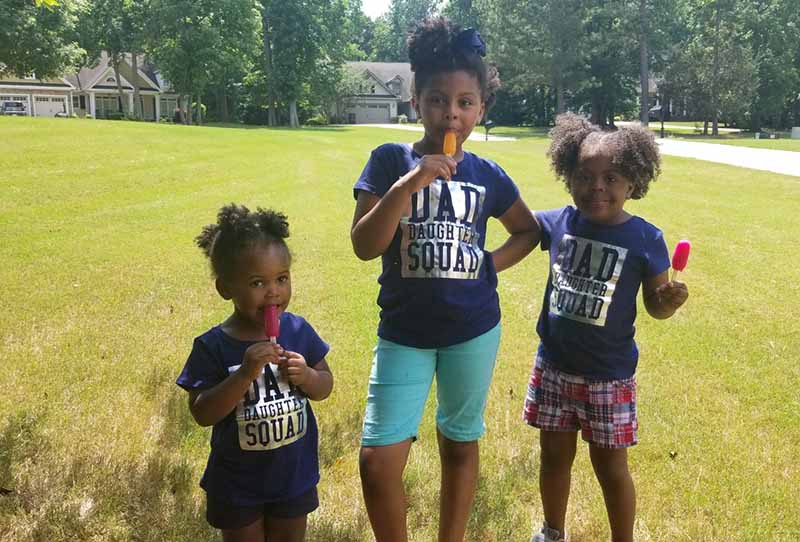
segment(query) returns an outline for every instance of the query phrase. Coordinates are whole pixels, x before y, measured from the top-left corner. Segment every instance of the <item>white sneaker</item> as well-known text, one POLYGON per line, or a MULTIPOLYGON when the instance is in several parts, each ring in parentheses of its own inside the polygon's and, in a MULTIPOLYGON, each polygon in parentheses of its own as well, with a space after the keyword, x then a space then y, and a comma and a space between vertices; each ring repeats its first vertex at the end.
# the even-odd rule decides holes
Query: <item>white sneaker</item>
POLYGON ((535 533, 534 534, 530 542, 566 542, 566 534, 561 532, 558 530, 550 528, 545 521, 539 532, 535 533))

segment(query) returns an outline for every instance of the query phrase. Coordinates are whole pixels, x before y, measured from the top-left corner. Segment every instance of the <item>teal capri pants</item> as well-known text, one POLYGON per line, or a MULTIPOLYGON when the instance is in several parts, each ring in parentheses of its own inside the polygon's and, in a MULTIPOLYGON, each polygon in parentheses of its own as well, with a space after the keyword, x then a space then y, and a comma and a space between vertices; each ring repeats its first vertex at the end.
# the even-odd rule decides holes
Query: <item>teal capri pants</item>
POLYGON ((444 436, 452 441, 467 442, 478 440, 485 432, 483 416, 501 334, 501 326, 499 324, 488 332, 465 342, 443 348, 423 349, 406 346, 379 338, 375 349, 369 384, 366 410, 361 443, 365 447, 395 444, 411 438, 416 439, 425 404, 435 375, 437 382, 437 427, 444 436))

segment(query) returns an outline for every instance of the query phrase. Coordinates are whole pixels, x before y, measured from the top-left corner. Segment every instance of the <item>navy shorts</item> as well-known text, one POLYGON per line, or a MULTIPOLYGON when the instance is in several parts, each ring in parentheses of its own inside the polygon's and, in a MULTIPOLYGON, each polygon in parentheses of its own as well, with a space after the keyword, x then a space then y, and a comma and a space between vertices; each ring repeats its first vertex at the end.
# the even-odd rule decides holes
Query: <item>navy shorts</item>
POLYGON ((286 519, 304 516, 318 508, 319 504, 316 486, 307 492, 297 497, 283 501, 270 502, 254 507, 237 507, 226 501, 213 498, 207 494, 207 508, 206 517, 209 524, 218 529, 238 529, 249 525, 261 518, 279 518, 286 519))

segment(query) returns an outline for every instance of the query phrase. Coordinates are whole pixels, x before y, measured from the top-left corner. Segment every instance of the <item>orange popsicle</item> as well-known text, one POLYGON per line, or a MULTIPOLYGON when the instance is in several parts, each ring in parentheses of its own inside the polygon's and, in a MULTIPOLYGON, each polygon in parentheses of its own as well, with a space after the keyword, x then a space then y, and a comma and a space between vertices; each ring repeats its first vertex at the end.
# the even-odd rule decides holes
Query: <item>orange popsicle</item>
POLYGON ((457 149, 457 144, 456 135, 454 131, 449 131, 445 133, 443 149, 443 154, 444 154, 452 158, 455 154, 457 149))

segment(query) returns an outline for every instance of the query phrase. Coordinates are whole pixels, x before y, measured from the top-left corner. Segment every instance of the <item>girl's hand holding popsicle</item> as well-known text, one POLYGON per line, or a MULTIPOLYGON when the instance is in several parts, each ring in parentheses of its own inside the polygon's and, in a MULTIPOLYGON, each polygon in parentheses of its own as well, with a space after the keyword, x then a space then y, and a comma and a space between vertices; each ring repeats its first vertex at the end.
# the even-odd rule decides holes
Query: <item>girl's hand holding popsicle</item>
POLYGON ((662 285, 656 289, 660 302, 674 310, 683 305, 688 298, 688 289, 685 283, 675 280, 676 275, 685 269, 691 248, 691 243, 687 240, 682 240, 676 245, 672 259, 672 272, 670 281, 662 285))

